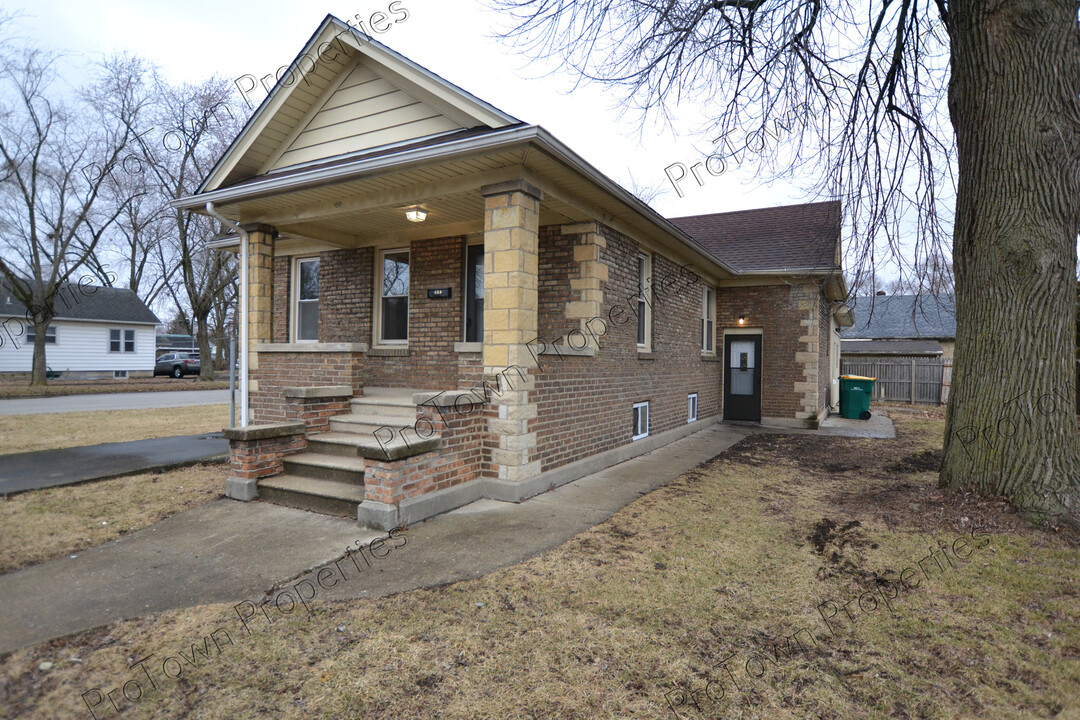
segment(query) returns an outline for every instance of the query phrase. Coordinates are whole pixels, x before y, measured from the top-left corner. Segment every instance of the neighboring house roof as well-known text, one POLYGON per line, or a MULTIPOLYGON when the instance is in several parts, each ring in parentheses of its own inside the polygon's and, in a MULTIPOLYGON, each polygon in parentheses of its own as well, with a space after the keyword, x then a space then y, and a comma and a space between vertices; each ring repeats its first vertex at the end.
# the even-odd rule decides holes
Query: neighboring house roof
POLYGON ((841 354, 855 355, 943 355, 943 349, 937 340, 848 340, 841 340, 841 354))
POLYGON ((956 331, 955 308, 953 299, 943 295, 895 295, 891 296, 858 296, 849 303, 855 315, 855 324, 842 332, 843 339, 929 339, 954 340, 956 331))
MULTIPOLYGON (((56 293, 53 300, 53 319, 62 320, 105 321, 132 324, 148 324, 157 325, 161 322, 143 302, 134 291, 123 288, 114 288, 66 282, 56 293)), ((0 283, 0 316, 25 317, 28 308, 16 299, 8 287, 0 283)))
POLYGON ((815 271, 839 269, 839 242, 841 226, 841 205, 839 201, 822 202, 672 218, 671 222, 707 248, 712 254, 745 273, 768 271, 815 271))

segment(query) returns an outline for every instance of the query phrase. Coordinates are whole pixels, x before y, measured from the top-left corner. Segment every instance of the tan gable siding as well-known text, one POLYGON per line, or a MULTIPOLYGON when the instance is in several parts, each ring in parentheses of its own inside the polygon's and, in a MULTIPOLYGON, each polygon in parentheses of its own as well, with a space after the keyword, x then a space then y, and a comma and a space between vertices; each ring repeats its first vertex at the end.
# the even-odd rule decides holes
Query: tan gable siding
POLYGON ((271 170, 390 144, 412 140, 440 133, 461 129, 462 125, 448 118, 438 110, 420 101, 379 76, 361 62, 353 68, 273 164, 271 170))

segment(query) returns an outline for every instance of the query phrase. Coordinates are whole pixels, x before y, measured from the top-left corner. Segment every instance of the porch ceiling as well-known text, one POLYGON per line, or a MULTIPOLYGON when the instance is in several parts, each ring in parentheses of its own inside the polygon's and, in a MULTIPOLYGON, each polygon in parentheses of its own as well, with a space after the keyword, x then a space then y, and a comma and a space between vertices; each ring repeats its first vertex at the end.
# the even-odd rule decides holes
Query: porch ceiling
POLYGON ((479 190, 486 185, 515 180, 524 180, 543 191, 540 222, 544 225, 597 220, 680 263, 687 263, 707 281, 717 284, 738 274, 683 232, 615 184, 535 125, 452 139, 440 146, 418 146, 367 158, 351 159, 275 174, 173 202, 201 213, 207 200, 213 201, 222 214, 243 224, 260 223, 276 227, 283 235, 320 241, 332 246, 349 247, 390 244, 417 239, 482 232, 484 202, 479 190), (404 208, 419 204, 430 213, 425 223, 409 223, 404 216, 404 208))
MULTIPOLYGON (((483 232, 484 199, 480 192, 482 186, 527 175, 527 165, 522 164, 526 152, 514 151, 434 164, 422 167, 223 205, 223 210, 243 223, 265 223, 286 234, 319 240, 341 247, 355 247, 376 243, 483 232), (420 204, 428 213, 426 221, 416 224, 405 219, 404 208, 420 204)), ((540 225, 587 221, 588 213, 556 197, 546 195, 541 204, 540 225)))

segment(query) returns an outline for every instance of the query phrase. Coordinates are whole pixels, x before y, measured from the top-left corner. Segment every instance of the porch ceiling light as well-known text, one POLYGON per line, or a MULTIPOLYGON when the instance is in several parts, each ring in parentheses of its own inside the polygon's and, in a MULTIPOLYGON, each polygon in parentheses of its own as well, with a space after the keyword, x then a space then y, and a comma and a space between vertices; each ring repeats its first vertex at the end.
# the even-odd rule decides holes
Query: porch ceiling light
POLYGON ((426 221, 427 211, 418 206, 405 208, 405 215, 408 221, 417 223, 426 221))

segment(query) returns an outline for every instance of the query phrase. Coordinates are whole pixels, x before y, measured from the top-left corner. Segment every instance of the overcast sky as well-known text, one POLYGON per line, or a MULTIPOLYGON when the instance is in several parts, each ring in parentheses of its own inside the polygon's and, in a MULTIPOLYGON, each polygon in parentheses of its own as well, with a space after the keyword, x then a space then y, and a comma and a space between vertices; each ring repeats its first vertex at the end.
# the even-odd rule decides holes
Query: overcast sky
MULTIPOLYGON (((678 161, 690 165, 703 160, 708 147, 706 134, 699 132, 703 118, 694 107, 679 108, 677 133, 654 125, 640 133, 636 121, 621 118, 616 96, 601 86, 591 85, 573 89, 574 77, 564 73, 550 74, 554 66, 537 64, 491 35, 506 19, 474 0, 403 0, 394 7, 407 9, 409 16, 375 39, 523 121, 543 126, 603 172, 627 187, 662 186, 668 190, 651 204, 668 217, 810 201, 795 184, 761 185, 755 178, 755 167, 748 161, 716 178, 703 172, 703 187, 690 178, 681 183, 685 196, 681 198, 673 191, 663 169, 678 161)), ((22 12, 21 33, 37 45, 74 54, 64 71, 71 83, 78 83, 76 58, 93 59, 112 51, 130 51, 159 65, 173 82, 199 82, 215 73, 233 80, 244 75, 264 76, 291 62, 328 12, 346 20, 387 11, 390 0, 351 2, 300 3, 277 0, 229 3, 200 1, 168 4, 129 0, 100 0, 90 3, 67 0, 5 0, 9 9, 22 12)))

